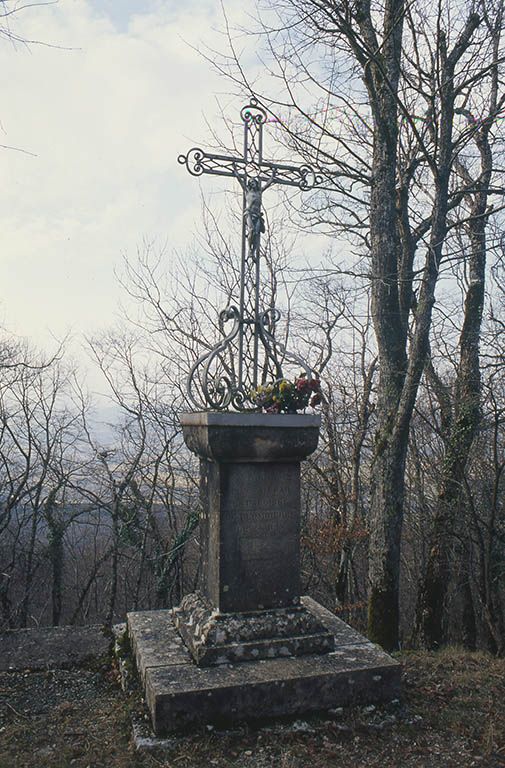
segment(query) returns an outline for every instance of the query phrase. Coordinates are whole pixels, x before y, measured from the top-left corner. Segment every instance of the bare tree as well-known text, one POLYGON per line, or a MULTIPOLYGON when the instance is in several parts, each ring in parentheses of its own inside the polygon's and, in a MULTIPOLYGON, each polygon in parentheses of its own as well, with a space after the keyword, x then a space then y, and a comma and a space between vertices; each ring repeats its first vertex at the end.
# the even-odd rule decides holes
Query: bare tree
MULTIPOLYGON (((503 100, 501 80, 492 77, 497 65, 497 49, 489 33, 490 25, 498 30, 502 23, 500 6, 489 3, 422 7, 393 0, 385 5, 367 2, 328 3, 318 0, 276 3, 277 23, 263 22, 272 69, 283 95, 263 94, 249 83, 236 57, 230 34, 231 57, 217 66, 267 101, 283 127, 285 144, 327 171, 329 195, 315 196, 302 212, 310 222, 335 233, 345 233, 353 248, 368 260, 369 268, 354 268, 356 274, 366 272, 371 282, 372 312, 378 355, 377 431, 375 440, 369 552, 369 635, 388 649, 398 646, 400 550, 405 488, 405 470, 410 422, 427 355, 435 292, 441 271, 453 263, 446 247, 452 213, 478 184, 488 186, 484 206, 493 194, 501 195, 501 185, 487 182, 487 169, 470 178, 461 175, 465 154, 478 138, 478 125, 496 131, 503 100), (303 119, 293 126, 282 113, 288 107, 303 119), (497 92, 491 101, 486 97, 494 87, 497 92), (471 126, 465 116, 469 114, 475 118, 471 126)), ((482 199, 467 213, 477 226, 482 199)))
POLYGON ((468 107, 463 104, 455 109, 466 121, 477 151, 477 157, 472 157, 471 146, 466 146, 464 153, 457 152, 454 162, 454 173, 461 178, 465 191, 459 207, 453 212, 456 237, 454 246, 461 249, 466 268, 464 306, 459 343, 459 361, 454 382, 448 387, 430 362, 427 367, 427 373, 439 402, 445 448, 444 467, 439 490, 439 500, 433 524, 432 541, 427 567, 418 601, 418 627, 428 647, 436 647, 444 641, 445 636, 443 624, 445 601, 449 579, 449 555, 458 500, 463 490, 462 483, 466 464, 481 421, 480 343, 482 314, 484 305, 487 251, 486 230, 492 208, 489 203, 492 192, 492 183, 494 166, 495 120, 504 102, 504 96, 500 92, 500 77, 501 41, 503 21, 503 6, 500 2, 496 7, 482 5, 483 23, 491 44, 491 53, 487 60, 489 82, 481 98, 483 118, 478 121, 468 107))
POLYGON ((154 579, 155 607, 165 607, 179 601, 184 589, 184 552, 197 524, 198 516, 194 501, 196 485, 189 472, 191 465, 184 448, 175 405, 170 382, 165 380, 157 363, 146 362, 143 341, 136 335, 124 331, 105 334, 100 338, 90 341, 91 350, 108 384, 119 413, 112 446, 108 449, 101 449, 88 427, 88 441, 101 467, 102 482, 99 487, 88 486, 85 493, 90 500, 107 510, 111 524, 110 563, 110 582, 105 622, 111 624, 116 610, 120 577, 127 579, 129 586, 125 593, 125 602, 138 608, 141 598, 140 594, 146 572, 154 579), (121 560, 134 559, 138 563, 134 569, 121 570, 121 560), (125 575, 128 571, 136 574, 133 582, 125 575))
POLYGON ((49 364, 24 348, 22 356, 9 356, 9 364, 1 371, 0 404, 1 425, 0 440, 1 483, 0 488, 0 525, 5 549, 1 587, 3 618, 7 625, 17 623, 24 627, 27 623, 37 571, 43 566, 44 549, 40 544, 47 526, 49 530, 51 567, 53 571, 53 616, 59 615, 58 603, 61 584, 61 549, 53 535, 57 530, 53 509, 59 493, 71 471, 78 431, 76 417, 67 400, 69 377, 59 360, 54 360, 49 364), (24 585, 13 601, 14 590, 13 578, 17 572, 24 585))

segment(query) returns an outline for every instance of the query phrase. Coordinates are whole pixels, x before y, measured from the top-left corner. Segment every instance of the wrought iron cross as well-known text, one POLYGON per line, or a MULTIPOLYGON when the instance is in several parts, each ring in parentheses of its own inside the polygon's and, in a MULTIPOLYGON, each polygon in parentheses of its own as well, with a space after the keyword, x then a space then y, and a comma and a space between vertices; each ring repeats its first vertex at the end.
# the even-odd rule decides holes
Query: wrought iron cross
POLYGON ((243 206, 240 291, 238 307, 230 303, 219 315, 219 325, 223 338, 196 361, 189 373, 187 391, 189 398, 197 408, 223 410, 231 406, 241 411, 257 409, 250 397, 251 391, 268 380, 277 380, 283 377, 281 361, 287 360, 301 367, 310 379, 311 373, 309 366, 298 357, 289 353, 275 337, 275 326, 280 317, 280 311, 271 307, 265 310, 261 305, 260 280, 261 235, 265 230, 262 203, 262 193, 273 184, 293 186, 305 191, 321 183, 322 179, 309 165, 292 166, 263 160, 263 127, 267 119, 267 111, 253 97, 241 110, 241 118, 244 124, 243 156, 237 157, 210 153, 198 148, 191 148, 186 155, 179 155, 178 160, 194 176, 208 174, 236 178, 243 189, 243 206), (227 332, 224 325, 232 323, 231 329, 227 332))

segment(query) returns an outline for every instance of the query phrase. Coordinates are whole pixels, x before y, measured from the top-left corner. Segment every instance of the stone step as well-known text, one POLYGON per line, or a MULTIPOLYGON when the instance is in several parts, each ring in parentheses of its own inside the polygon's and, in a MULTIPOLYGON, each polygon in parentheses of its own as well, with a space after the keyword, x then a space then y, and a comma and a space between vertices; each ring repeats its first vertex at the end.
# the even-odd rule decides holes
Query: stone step
POLYGON ((155 733, 162 735, 199 723, 229 724, 242 720, 299 714, 365 702, 369 703, 390 700, 399 697, 401 668, 395 660, 310 598, 303 598, 303 603, 318 616, 335 637, 335 650, 329 653, 243 662, 210 667, 200 667, 195 664, 174 626, 170 610, 128 614, 128 630, 155 733))

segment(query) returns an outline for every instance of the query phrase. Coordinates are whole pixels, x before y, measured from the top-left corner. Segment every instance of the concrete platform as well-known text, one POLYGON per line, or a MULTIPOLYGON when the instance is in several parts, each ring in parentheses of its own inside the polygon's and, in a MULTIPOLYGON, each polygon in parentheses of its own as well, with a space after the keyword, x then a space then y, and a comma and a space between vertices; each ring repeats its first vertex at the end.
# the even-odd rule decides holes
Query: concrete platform
POLYGON ((91 625, 82 627, 71 626, 31 628, 27 629, 9 630, 0 634, 0 671, 63 669, 81 665, 89 660, 108 654, 111 643, 110 637, 105 634, 102 626, 91 625))
POLYGON ((230 724, 237 721, 299 714, 358 703, 373 703, 397 698, 400 691, 401 666, 380 649, 310 598, 304 597, 302 601, 335 636, 335 651, 325 654, 247 661, 210 667, 200 667, 196 665, 174 626, 171 611, 158 611, 130 613, 127 618, 128 633, 155 733, 161 736, 197 723, 230 724))

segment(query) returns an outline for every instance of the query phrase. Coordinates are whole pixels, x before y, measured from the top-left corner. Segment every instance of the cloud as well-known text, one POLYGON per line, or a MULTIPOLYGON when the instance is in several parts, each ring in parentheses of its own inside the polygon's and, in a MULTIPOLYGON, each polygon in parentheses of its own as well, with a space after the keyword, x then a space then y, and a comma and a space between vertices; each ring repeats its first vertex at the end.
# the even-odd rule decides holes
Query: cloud
POLYGON ((1 142, 37 155, 0 149, 0 210, 3 254, 0 269, 3 292, 0 314, 9 328, 44 345, 50 331, 61 336, 69 327, 76 332, 92 332, 112 322, 120 291, 113 273, 124 250, 132 252, 143 237, 164 239, 181 248, 192 239, 193 222, 198 219, 199 197, 197 184, 177 163, 177 155, 207 136, 203 115, 217 119, 215 93, 230 88, 186 42, 211 41, 220 22, 218 3, 203 0, 184 3, 144 3, 143 11, 114 18, 106 16, 107 3, 62 0, 56 5, 30 9, 17 22, 24 37, 65 46, 71 51, 36 45, 30 47, 3 45, 0 51, 0 66, 5 76, 0 117, 3 129, 1 142))

